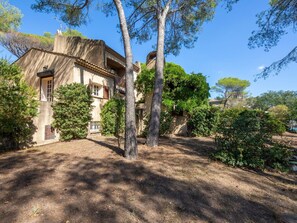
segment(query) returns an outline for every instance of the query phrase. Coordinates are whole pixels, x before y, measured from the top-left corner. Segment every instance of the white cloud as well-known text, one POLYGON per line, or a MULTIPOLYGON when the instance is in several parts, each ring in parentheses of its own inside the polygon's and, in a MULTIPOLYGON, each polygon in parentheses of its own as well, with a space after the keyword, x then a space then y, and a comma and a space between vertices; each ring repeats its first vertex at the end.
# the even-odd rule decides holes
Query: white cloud
POLYGON ((258 70, 262 71, 265 67, 266 66, 262 65, 258 67, 258 70))

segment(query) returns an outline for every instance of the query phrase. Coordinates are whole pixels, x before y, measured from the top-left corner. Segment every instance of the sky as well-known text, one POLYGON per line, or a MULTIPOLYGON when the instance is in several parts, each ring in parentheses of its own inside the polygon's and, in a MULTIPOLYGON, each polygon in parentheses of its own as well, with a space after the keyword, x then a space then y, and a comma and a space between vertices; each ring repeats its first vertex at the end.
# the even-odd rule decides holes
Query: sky
MULTIPOLYGON (((296 90, 297 82, 297 63, 290 64, 276 76, 271 76, 266 79, 262 79, 254 81, 256 74, 260 72, 261 68, 270 64, 282 58, 290 52, 296 44, 296 34, 289 33, 283 37, 276 47, 272 48, 269 52, 265 52, 263 48, 248 49, 248 40, 253 30, 257 30, 256 19, 256 14, 268 8, 268 0, 240 0, 233 8, 229 13, 221 4, 217 9, 213 20, 204 24, 203 29, 199 34, 198 40, 192 49, 183 48, 178 56, 174 56, 170 55, 166 57, 166 62, 173 62, 182 66, 187 73, 201 73, 206 76, 210 86, 214 86, 219 79, 225 77, 236 77, 242 79, 249 80, 252 84, 247 90, 253 96, 257 96, 270 90, 276 91, 281 90, 296 90)), ((123 45, 121 41, 121 34, 117 28, 118 20, 117 16, 107 17, 101 12, 91 8, 87 25, 75 28, 91 39, 102 39, 111 47, 123 55, 123 45)), ((57 17, 53 14, 42 13, 33 11, 30 6, 35 0, 28 0, 24 1, 16 0, 10 0, 9 2, 20 9, 24 16, 19 31, 41 35, 45 32, 56 33, 57 29, 65 29, 66 25, 61 23, 57 17)), ((134 57, 134 61, 145 62, 147 54, 154 49, 152 47, 155 43, 155 38, 151 41, 140 45, 133 41, 132 45, 134 57)), ((4 49, 0 47, 0 56, 14 60, 15 58, 4 49)), ((212 97, 217 96, 212 92, 212 97)))

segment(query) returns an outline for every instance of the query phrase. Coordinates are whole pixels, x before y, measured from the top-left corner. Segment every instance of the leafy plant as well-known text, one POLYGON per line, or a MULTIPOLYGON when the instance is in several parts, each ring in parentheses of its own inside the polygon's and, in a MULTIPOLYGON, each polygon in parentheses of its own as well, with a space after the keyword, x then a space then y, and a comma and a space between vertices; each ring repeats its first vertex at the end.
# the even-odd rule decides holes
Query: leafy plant
POLYGON ((10 3, 6 0, 0 0, 0 35, 2 31, 3 32, 8 32, 10 31, 15 30, 20 26, 22 17, 23 16, 20 10, 14 6, 9 4, 10 3))
POLYGON ((216 141, 218 147, 218 151, 214 155, 215 158, 223 162, 233 166, 245 166, 255 168, 260 168, 262 169, 267 167, 276 168, 283 170, 289 167, 290 150, 284 145, 276 142, 272 140, 272 136, 281 134, 285 131, 285 127, 282 123, 263 111, 253 110, 234 110, 232 109, 225 112, 220 119, 219 125, 217 130, 216 141))
POLYGON ((36 94, 34 90, 23 81, 21 72, 20 68, 15 65, 11 65, 5 60, 1 59, 0 62, 0 132, 0 150, 13 149, 29 146, 33 144, 33 139, 32 137, 36 129, 33 123, 33 119, 37 114, 37 109, 38 105, 36 99, 36 94))
POLYGON ((289 109, 286 105, 278 105, 274 106, 268 109, 269 114, 280 121, 286 125, 290 125, 289 124, 290 119, 289 121, 290 114, 289 109))
MULTIPOLYGON (((195 73, 187 74, 182 67, 176 64, 172 63, 166 63, 164 71, 164 86, 162 98, 162 104, 166 106, 168 109, 176 111, 177 113, 185 111, 189 111, 194 108, 202 105, 207 104, 209 93, 209 86, 206 81, 206 77, 200 73, 196 74, 195 73)), ((136 88, 138 92, 145 96, 153 91, 153 86, 155 75, 155 69, 150 69, 152 70, 147 69, 145 65, 142 65, 142 70, 140 75, 138 75, 136 83, 136 88)))
POLYGON ((125 102, 123 99, 117 98, 111 98, 103 107, 101 113, 101 126, 102 128, 101 133, 104 135, 113 135, 117 137, 118 137, 124 132, 125 116, 125 102))
POLYGON ((53 127, 57 129, 60 134, 61 140, 66 141, 68 140, 85 138, 88 133, 88 125, 91 120, 91 114, 92 106, 91 108, 92 101, 91 94, 88 88, 84 85, 77 83, 71 83, 73 84, 64 85, 59 87, 54 94, 56 100, 52 106, 54 114, 53 115, 54 120, 53 127))
POLYGON ((273 107, 280 105, 283 105, 287 106, 289 114, 289 119, 292 120, 296 120, 297 122, 297 91, 268 91, 268 92, 261 94, 261 95, 254 98, 251 98, 248 105, 255 109, 261 109, 266 111, 273 107))
POLYGON ((190 112, 189 117, 187 124, 188 130, 190 134, 190 135, 201 136, 210 136, 215 130, 218 122, 219 114, 219 109, 215 107, 208 107, 204 106, 206 107, 199 107, 195 108, 190 112))
MULTIPOLYGON (((163 110, 161 113, 160 120, 160 128, 159 135, 162 136, 163 136, 170 133, 170 127, 172 123, 173 119, 171 111, 167 110, 163 110)), ((146 137, 148 132, 149 126, 149 121, 148 117, 150 117, 149 113, 145 118, 144 121, 145 128, 142 133, 143 136, 146 137)))

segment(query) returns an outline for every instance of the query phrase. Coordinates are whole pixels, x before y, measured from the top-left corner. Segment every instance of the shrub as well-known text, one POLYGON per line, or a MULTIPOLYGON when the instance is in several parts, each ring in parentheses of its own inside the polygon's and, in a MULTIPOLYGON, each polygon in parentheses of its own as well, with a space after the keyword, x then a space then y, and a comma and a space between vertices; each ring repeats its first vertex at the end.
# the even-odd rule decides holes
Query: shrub
POLYGON ((219 113, 219 118, 216 129, 216 132, 222 132, 228 130, 225 128, 230 128, 232 125, 234 121, 239 115, 239 114, 245 110, 246 109, 240 108, 231 108, 233 109, 228 109, 224 110, 219 113))
POLYGON ((125 122, 125 102, 123 99, 117 98, 112 98, 104 105, 102 110, 101 113, 101 128, 102 126, 101 133, 104 135, 114 135, 118 137, 120 134, 124 132, 125 122))
POLYGON ((289 108, 285 105, 278 105, 274 106, 268 109, 268 111, 270 114, 272 116, 282 122, 286 125, 289 125, 290 113, 289 108))
MULTIPOLYGON (((173 118, 171 112, 172 111, 165 110, 163 111, 161 111, 160 120, 160 127, 159 136, 163 136, 170 133, 170 127, 173 120, 173 118)), ((149 126, 149 120, 150 114, 149 114, 145 117, 144 121, 145 129, 144 129, 142 134, 145 138, 146 137, 148 132, 149 126)))
POLYGON ((272 136, 276 134, 280 134, 285 131, 285 127, 282 123, 263 111, 253 110, 231 110, 227 110, 221 117, 216 137, 216 142, 218 147, 218 151, 214 155, 215 158, 233 166, 245 166, 255 168, 260 168, 262 169, 266 167, 276 168, 282 170, 288 168, 289 164, 289 159, 291 154, 289 149, 284 145, 277 143, 272 140, 272 136))
POLYGON ((32 137, 36 129, 33 123, 33 119, 37 114, 37 106, 38 108, 37 100, 35 100, 36 94, 34 90, 30 87, 22 80, 22 76, 20 68, 15 65, 11 65, 5 60, 1 59, 0 62, 0 150, 15 149, 23 147, 33 145, 32 137))
POLYGON ((52 106, 54 114, 53 115, 54 120, 53 127, 57 129, 60 134, 60 139, 64 141, 74 139, 78 139, 85 138, 88 133, 88 125, 91 120, 91 114, 92 106, 91 108, 92 101, 90 92, 88 88, 84 85, 77 83, 73 83, 71 84, 65 85, 58 88, 54 94, 56 100, 52 106))
POLYGON ((215 130, 217 125, 219 114, 219 109, 214 107, 197 107, 190 112, 188 121, 187 123, 188 131, 190 135, 201 136, 210 136, 215 130))

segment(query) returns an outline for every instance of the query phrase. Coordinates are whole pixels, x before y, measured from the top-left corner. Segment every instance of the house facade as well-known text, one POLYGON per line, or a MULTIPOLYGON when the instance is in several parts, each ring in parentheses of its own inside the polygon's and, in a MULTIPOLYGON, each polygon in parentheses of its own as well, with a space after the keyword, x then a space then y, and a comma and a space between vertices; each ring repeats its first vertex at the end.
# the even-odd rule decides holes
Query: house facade
MULTIPOLYGON (((116 94, 124 96, 125 92, 125 81, 124 77, 125 71, 125 58, 105 44, 103 40, 95 40, 83 39, 79 37, 66 37, 57 35, 55 39, 53 51, 47 51, 42 49, 32 48, 14 63, 22 68, 26 82, 36 90, 39 101, 39 111, 38 116, 34 120, 37 130, 32 139, 38 144, 59 140, 59 134, 51 127, 53 111, 51 107, 53 100, 53 92, 62 85, 73 83, 81 83, 90 87, 92 94, 93 101, 92 120, 89 126, 89 133, 100 132, 100 113, 103 106, 110 98, 116 94)), ((140 70, 140 65, 134 64, 134 73, 135 79, 140 70)))

